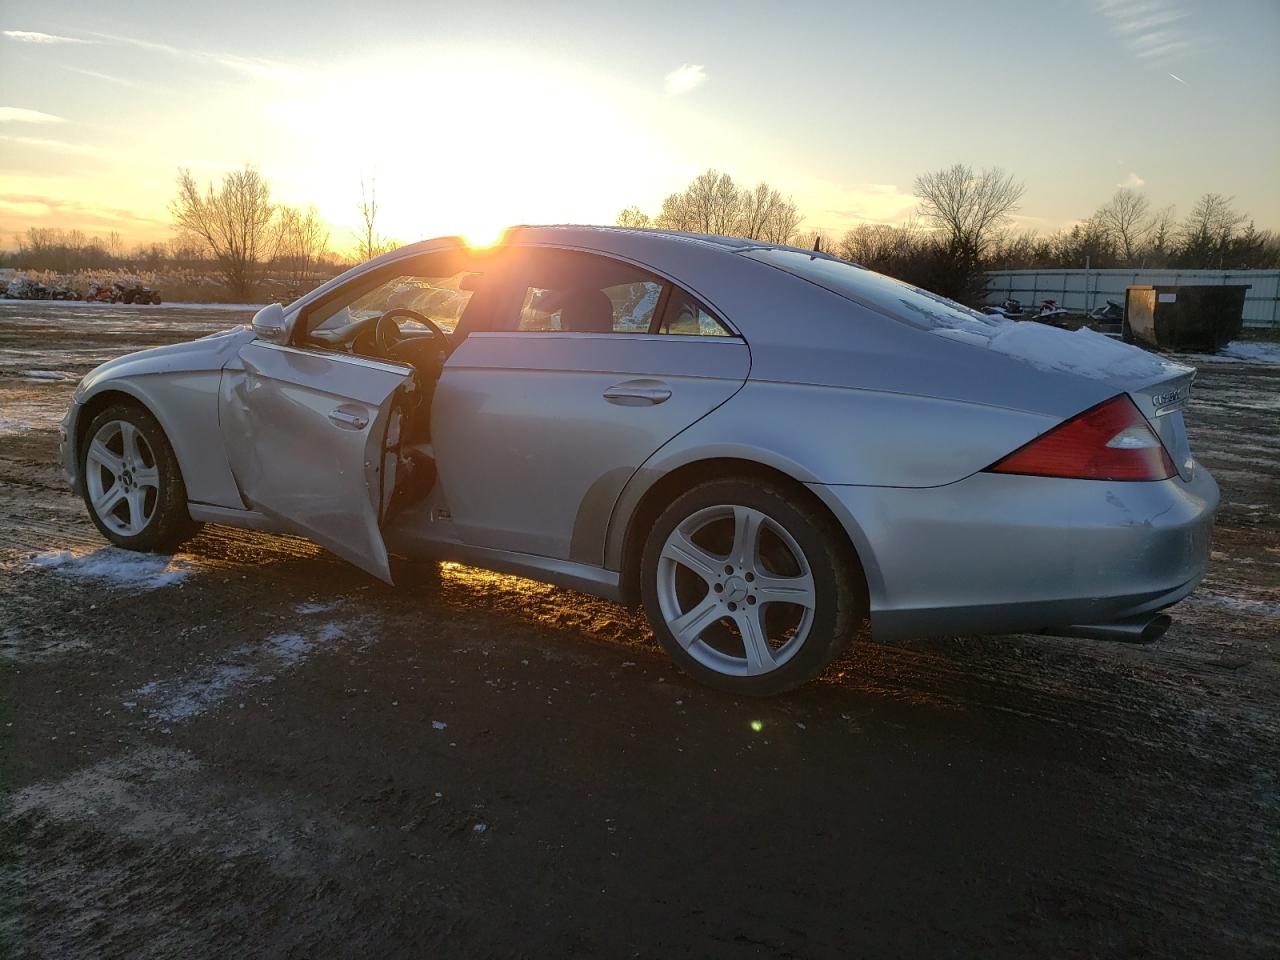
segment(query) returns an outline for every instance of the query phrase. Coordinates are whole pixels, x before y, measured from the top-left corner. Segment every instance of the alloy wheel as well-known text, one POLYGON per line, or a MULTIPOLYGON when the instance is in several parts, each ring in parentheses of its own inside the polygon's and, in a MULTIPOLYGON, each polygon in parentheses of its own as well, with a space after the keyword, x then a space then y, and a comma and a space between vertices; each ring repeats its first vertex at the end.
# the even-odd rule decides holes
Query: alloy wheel
POLYGON ((702 666, 730 676, 754 676, 768 673, 789 661, 803 645, 812 627, 817 600, 811 565, 797 541, 783 526, 758 509, 728 504, 701 508, 675 527, 664 542, 657 565, 657 600, 663 616, 676 642, 702 666))
POLYGON ((96 515, 105 526, 121 536, 132 537, 142 533, 154 515, 159 501, 159 469, 150 444, 135 425, 125 420, 111 420, 101 426, 90 441, 85 460, 88 498, 96 515))

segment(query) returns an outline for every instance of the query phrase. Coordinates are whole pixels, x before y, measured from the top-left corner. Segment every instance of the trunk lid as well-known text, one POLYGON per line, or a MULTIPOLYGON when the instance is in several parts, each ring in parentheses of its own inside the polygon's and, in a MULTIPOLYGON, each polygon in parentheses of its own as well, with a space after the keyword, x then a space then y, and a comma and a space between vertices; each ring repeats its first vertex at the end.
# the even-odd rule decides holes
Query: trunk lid
POLYGON ((1069 373, 1105 383, 1117 391, 1128 393, 1161 439, 1183 480, 1190 480, 1194 470, 1183 414, 1196 373, 1195 369, 1085 328, 1072 332, 1029 321, 1001 325, 992 332, 987 345, 990 349, 1043 369, 1069 373))

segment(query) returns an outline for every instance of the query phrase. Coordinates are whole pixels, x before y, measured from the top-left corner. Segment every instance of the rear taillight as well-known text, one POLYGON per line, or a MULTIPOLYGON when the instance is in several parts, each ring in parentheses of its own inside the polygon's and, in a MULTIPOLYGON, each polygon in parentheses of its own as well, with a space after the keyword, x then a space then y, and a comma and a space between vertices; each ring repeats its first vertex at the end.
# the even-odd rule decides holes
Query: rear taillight
POLYGON ((988 468, 989 472, 1066 478, 1123 481, 1152 481, 1168 479, 1177 471, 1162 443, 1146 419, 1128 396, 1122 394, 1077 415, 1025 445, 988 468))

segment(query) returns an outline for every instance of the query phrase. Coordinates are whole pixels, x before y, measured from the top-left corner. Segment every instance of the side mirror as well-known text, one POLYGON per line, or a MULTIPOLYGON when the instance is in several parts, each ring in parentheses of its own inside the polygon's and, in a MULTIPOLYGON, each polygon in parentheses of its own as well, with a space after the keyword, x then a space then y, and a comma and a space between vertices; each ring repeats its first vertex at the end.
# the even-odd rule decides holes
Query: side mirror
POLYGON ((283 307, 277 303, 272 303, 264 307, 255 314, 252 320, 252 328, 258 338, 269 342, 282 344, 288 342, 290 331, 290 324, 286 319, 283 307))

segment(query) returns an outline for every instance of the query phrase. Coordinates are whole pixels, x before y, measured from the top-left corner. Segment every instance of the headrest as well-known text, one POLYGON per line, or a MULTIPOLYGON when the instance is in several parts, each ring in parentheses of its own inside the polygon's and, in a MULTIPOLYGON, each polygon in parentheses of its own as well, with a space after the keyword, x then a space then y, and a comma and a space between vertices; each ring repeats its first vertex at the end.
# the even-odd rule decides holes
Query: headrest
POLYGON ((564 297, 561 309, 561 329, 578 332, 605 333, 614 332, 614 311, 612 302, 603 291, 596 289, 580 289, 568 293, 564 297))

